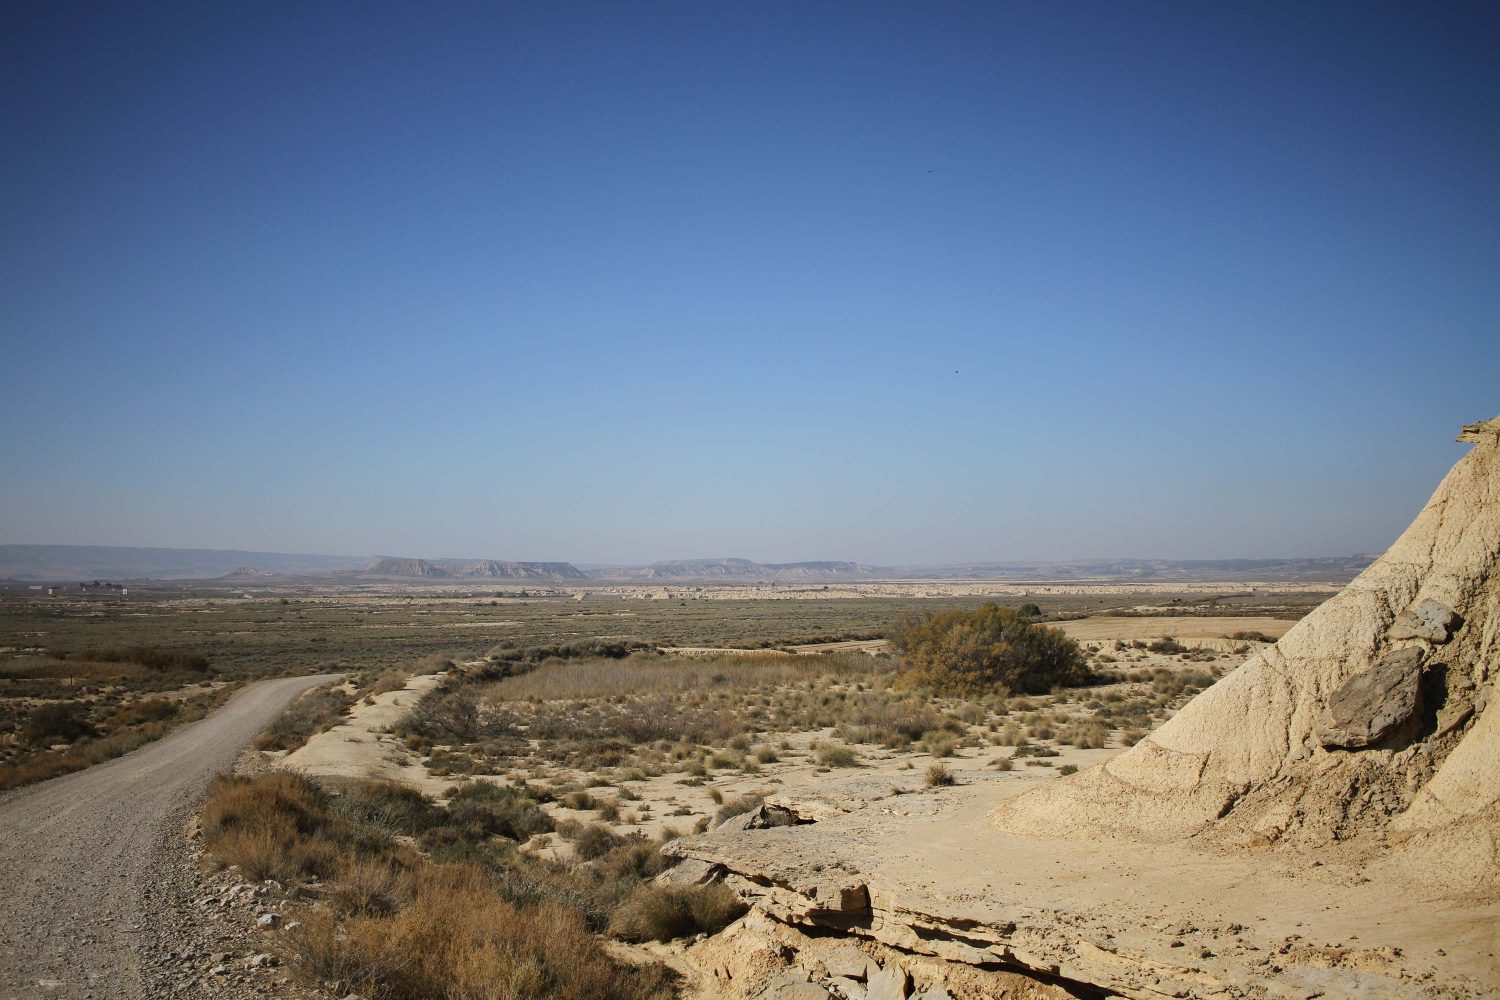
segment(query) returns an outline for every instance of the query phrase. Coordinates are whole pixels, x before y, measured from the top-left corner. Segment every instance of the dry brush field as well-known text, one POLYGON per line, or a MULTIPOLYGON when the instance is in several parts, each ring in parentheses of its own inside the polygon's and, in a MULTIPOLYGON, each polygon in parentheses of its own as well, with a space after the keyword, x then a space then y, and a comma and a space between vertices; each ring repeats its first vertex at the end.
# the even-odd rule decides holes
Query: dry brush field
POLYGON ((341 671, 346 680, 307 693, 257 738, 243 774, 216 783, 200 817, 205 858, 258 888, 277 919, 240 943, 238 958, 215 968, 375 1000, 455 996, 664 997, 694 992, 671 958, 684 940, 718 931, 744 910, 725 886, 664 885, 657 878, 675 862, 662 848, 676 838, 754 815, 796 823, 774 804, 784 792, 833 813, 876 799, 988 782, 1005 795, 1096 762, 1135 742, 1234 666, 1249 647, 1314 604, 1319 594, 1130 595, 1106 608, 1093 595, 1040 601, 1039 613, 1083 630, 1091 684, 1026 694, 997 690, 940 694, 903 680, 902 661, 876 640, 901 618, 941 607, 975 608, 984 600, 649 601, 504 592, 362 593, 287 591, 259 595, 160 588, 119 598, 42 600, 12 588, 0 600, 0 778, 9 787, 113 757, 207 712, 237 686, 256 677, 341 671), (1160 636, 1181 634, 1241 634, 1225 648, 1200 648, 1160 636), (1086 611, 1110 611, 1118 641, 1080 619, 1086 611))

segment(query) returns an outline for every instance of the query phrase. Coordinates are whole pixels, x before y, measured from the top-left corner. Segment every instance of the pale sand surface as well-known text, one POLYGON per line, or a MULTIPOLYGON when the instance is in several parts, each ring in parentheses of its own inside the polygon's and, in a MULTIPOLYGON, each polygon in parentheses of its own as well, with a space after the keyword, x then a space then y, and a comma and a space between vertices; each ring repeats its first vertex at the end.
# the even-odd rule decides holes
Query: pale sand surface
POLYGON ((403 782, 430 794, 440 795, 449 783, 433 776, 422 766, 420 758, 406 750, 398 739, 388 733, 422 695, 442 681, 444 674, 417 675, 409 679, 404 689, 375 696, 368 705, 364 699, 357 703, 342 723, 325 732, 313 736, 305 745, 282 758, 280 765, 318 779, 391 780, 403 782))
MULTIPOLYGON (((1070 961, 1100 962, 1107 952, 1172 971, 1172 978, 1182 983, 1245 982, 1266 975, 1294 992, 1305 981, 1312 990, 1328 963, 1379 973, 1395 953, 1409 971, 1440 970, 1443 980, 1459 975, 1483 984, 1500 981, 1500 903, 1454 905, 1398 872, 1363 866, 1355 859, 1307 871, 1296 859, 1268 851, 1227 855, 1187 847, 1098 839, 1026 839, 997 832, 986 818, 995 805, 1036 784, 1003 774, 964 768, 957 788, 915 791, 842 814, 825 815, 816 824, 689 839, 686 852, 788 887, 817 881, 833 861, 869 886, 878 931, 906 913, 953 928, 1011 928, 1004 936, 1024 943, 1032 934, 1049 943, 1044 960, 1068 975, 1070 961)), ((1119 751, 1091 751, 1095 762, 1119 751)))
POLYGON ((1295 620, 1261 617, 1207 617, 1185 616, 1122 617, 1100 616, 1052 624, 1079 641, 1120 640, 1143 640, 1171 636, 1179 639, 1194 638, 1228 638, 1237 632, 1260 632, 1277 640, 1296 624, 1295 620))

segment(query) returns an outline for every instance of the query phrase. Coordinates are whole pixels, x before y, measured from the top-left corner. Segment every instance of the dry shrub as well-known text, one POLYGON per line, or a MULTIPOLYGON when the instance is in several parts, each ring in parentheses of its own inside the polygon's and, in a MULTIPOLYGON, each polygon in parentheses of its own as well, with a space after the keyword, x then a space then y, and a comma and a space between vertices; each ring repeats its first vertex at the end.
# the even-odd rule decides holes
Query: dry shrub
POLYGON ((286 883, 332 875, 338 867, 341 846, 330 825, 327 795, 305 778, 287 773, 275 773, 252 779, 222 775, 212 782, 200 814, 204 846, 225 865, 237 866, 254 880, 273 879, 286 883))
POLYGON ((615 912, 608 929, 612 935, 631 942, 668 941, 701 933, 710 934, 718 932, 745 912, 746 908, 735 893, 721 884, 705 886, 667 887, 644 884, 639 886, 615 912))
POLYGON ((421 697, 396 728, 403 736, 420 738, 431 744, 455 745, 472 742, 481 736, 479 704, 473 692, 464 686, 456 688, 445 685, 432 689, 421 697))
POLYGON ((555 827, 552 819, 530 798, 513 788, 486 782, 472 782, 461 786, 450 797, 448 808, 448 825, 459 828, 470 839, 479 839, 484 836, 497 835, 520 843, 537 834, 551 831, 555 827))
POLYGON ((121 707, 105 719, 104 725, 109 728, 167 721, 173 718, 179 711, 178 703, 162 698, 144 698, 121 707))
POLYGON ((1058 737, 1061 743, 1085 749, 1096 749, 1105 747, 1109 734, 1109 727, 1096 719, 1085 719, 1072 722, 1065 726, 1058 737))
POLYGON ((943 758, 955 756, 959 741, 951 735, 945 734, 935 734, 928 737, 923 741, 923 748, 934 757, 943 758))
POLYGON ((279 937, 277 947, 286 966, 302 981, 330 986, 333 995, 356 993, 367 1000, 666 1000, 674 995, 670 972, 659 966, 629 966, 612 960, 576 910, 552 902, 522 910, 503 900, 480 869, 467 865, 448 865, 426 869, 414 878, 411 903, 391 916, 352 917, 339 923, 329 914, 312 909, 302 916, 303 927, 279 937))
POLYGON ((88 704, 80 701, 47 702, 36 707, 19 730, 18 737, 24 745, 43 746, 55 743, 71 743, 82 737, 93 734, 95 730, 88 718, 88 704))
POLYGON ((926 784, 930 787, 944 787, 956 784, 956 779, 953 773, 942 763, 936 763, 928 767, 926 774, 926 784))
POLYGON ((662 856, 657 843, 638 840, 630 840, 597 860, 593 867, 595 873, 606 883, 648 880, 669 867, 669 860, 662 856))
POLYGON ((387 693, 404 689, 408 679, 406 674, 397 672, 390 672, 381 675, 363 689, 362 694, 367 697, 372 697, 387 693))
POLYGON ((815 752, 815 758, 819 764, 829 767, 855 767, 859 758, 854 750, 844 745, 830 742, 820 743, 815 752))
POLYGON ((608 827, 597 823, 588 823, 568 827, 563 833, 571 842, 579 857, 586 861, 594 860, 602 857, 625 844, 625 839, 611 831, 608 827))
POLYGON ((400 866, 386 859, 364 858, 355 857, 347 861, 327 888, 325 899, 336 912, 344 915, 367 916, 387 916, 395 912, 410 898, 412 889, 412 876, 400 866))
POLYGON ((444 813, 429 798, 416 789, 388 780, 363 781, 331 801, 331 811, 334 816, 348 821, 356 827, 368 829, 386 836, 403 835, 418 835, 442 822, 444 813))

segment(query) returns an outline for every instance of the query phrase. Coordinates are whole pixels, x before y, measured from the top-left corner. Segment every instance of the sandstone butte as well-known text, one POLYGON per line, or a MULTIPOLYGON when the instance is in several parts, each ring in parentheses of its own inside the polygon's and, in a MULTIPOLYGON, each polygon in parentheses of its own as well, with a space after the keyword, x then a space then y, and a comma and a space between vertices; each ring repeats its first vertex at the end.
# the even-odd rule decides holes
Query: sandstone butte
POLYGON ((723 880, 753 905, 741 922, 688 952, 722 995, 954 997, 1464 997, 1500 995, 1500 709, 1493 710, 1500 659, 1500 418, 1465 427, 1458 440, 1473 444, 1388 552, 1273 645, 1256 653, 1137 745, 1073 776, 1037 782, 1009 798, 1000 784, 973 781, 954 788, 895 795, 888 786, 803 802, 772 798, 760 811, 668 847, 685 861, 663 877, 681 882, 723 880))

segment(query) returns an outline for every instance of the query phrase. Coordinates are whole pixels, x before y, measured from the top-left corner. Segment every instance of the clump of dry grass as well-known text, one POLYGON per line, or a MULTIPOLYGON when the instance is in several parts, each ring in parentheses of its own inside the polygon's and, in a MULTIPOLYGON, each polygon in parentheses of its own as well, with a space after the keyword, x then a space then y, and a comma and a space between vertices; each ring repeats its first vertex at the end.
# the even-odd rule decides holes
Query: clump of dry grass
POLYGON ((852 749, 841 744, 830 742, 823 742, 818 745, 815 751, 815 758, 818 763, 826 767, 854 767, 858 762, 858 754, 852 749))
POLYGON ((411 899, 413 878, 408 870, 386 858, 356 858, 344 863, 325 889, 324 898, 337 914, 359 916, 389 916, 411 899))
POLYGON ((936 763, 928 767, 926 774, 926 784, 930 787, 943 787, 956 785, 956 778, 950 769, 941 763, 936 763))
POLYGON ((388 672, 379 676, 362 689, 361 693, 368 699, 386 693, 403 690, 409 677, 405 674, 400 672, 388 672))
POLYGON ((392 914, 353 916, 341 921, 329 913, 312 909, 301 916, 303 926, 278 938, 277 948, 284 964, 303 982, 329 985, 334 996, 354 992, 368 1000, 401 1000, 534 998, 540 1000, 666 1000, 674 995, 671 974, 659 965, 627 965, 611 959, 577 910, 556 902, 521 909, 504 900, 481 869, 471 865, 446 865, 424 869, 412 880, 410 902, 392 914))
POLYGON ((724 801, 720 795, 721 805, 716 814, 716 822, 721 824, 731 818, 751 811, 759 807, 765 801, 765 795, 756 793, 738 797, 732 800, 724 801))
POLYGON ((276 879, 284 884, 333 875, 349 839, 347 830, 339 829, 328 810, 329 796, 306 778, 286 773, 277 773, 254 779, 222 775, 212 782, 199 817, 205 847, 225 865, 237 866, 252 880, 276 879))
POLYGON ((664 887, 642 884, 616 911, 608 928, 612 935, 631 942, 668 941, 701 933, 715 934, 743 914, 747 908, 733 892, 721 884, 684 887, 664 887))
POLYGON ((1083 719, 1071 722, 1064 727, 1058 736, 1059 742, 1085 749, 1094 749, 1103 748, 1107 743, 1110 730, 1106 724, 1096 719, 1083 719))

